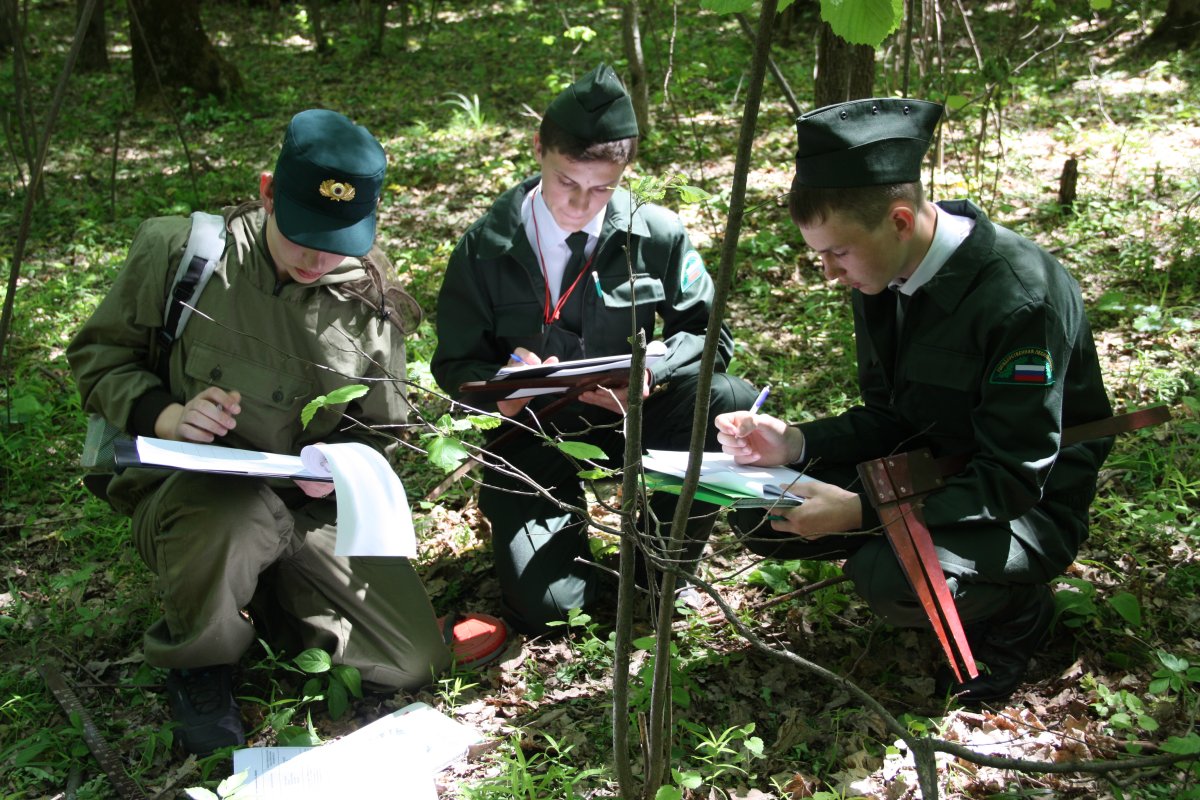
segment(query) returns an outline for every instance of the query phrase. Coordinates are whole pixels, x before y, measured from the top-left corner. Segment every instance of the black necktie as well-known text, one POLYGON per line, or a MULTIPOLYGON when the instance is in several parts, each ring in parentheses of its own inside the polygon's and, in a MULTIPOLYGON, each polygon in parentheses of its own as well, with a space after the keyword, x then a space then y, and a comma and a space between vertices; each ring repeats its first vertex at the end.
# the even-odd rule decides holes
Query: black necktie
POLYGON ((577 280, 585 266, 585 249, 589 235, 583 231, 578 231, 569 235, 566 240, 570 253, 561 280, 559 297, 561 301, 565 297, 560 314, 560 319, 564 326, 578 333, 582 333, 582 311, 584 291, 579 284, 583 283, 584 279, 577 280))
POLYGON ((896 288, 895 292, 897 300, 897 308, 896 315, 898 331, 903 329, 905 317, 907 313, 912 297, 898 288, 896 288))

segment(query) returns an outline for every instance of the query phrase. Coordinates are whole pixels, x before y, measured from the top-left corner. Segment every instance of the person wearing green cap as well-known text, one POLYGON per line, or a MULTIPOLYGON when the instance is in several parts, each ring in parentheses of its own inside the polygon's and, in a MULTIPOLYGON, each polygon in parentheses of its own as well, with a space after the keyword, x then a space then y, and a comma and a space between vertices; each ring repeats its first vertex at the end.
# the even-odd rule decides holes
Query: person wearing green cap
MULTIPOLYGON (((260 176, 258 201, 223 210, 227 246, 181 337, 158 359, 167 290, 189 240, 190 220, 177 217, 150 218, 140 226, 113 286, 66 351, 86 409, 135 435, 294 454, 312 443, 360 441, 388 454, 396 442, 368 429, 406 420, 404 333, 415 329, 421 311, 413 300, 386 280, 391 264, 374 244, 377 206, 387 164, 383 148, 367 130, 334 111, 307 110, 292 117, 274 171, 260 176), (305 428, 300 412, 309 400, 353 383, 368 383, 367 393, 335 409, 320 409, 305 428)), ((114 477, 107 494, 116 510, 131 517, 134 546, 157 577, 164 615, 143 636, 146 663, 167 670, 166 688, 178 746, 199 756, 246 740, 233 690, 233 667, 258 637, 291 656, 310 646, 329 651, 335 663, 355 666, 368 686, 413 689, 427 684, 450 664, 452 655, 420 580, 406 559, 334 556, 337 506, 331 484, 260 479, 182 471, 130 469, 114 477)))
MULTIPOLYGON (((632 103, 612 69, 603 64, 561 92, 548 106, 532 144, 541 172, 504 193, 464 235, 451 256, 438 298, 437 345, 431 366, 439 387, 456 399, 464 382, 489 379, 515 355, 528 364, 629 353, 633 326, 665 344, 666 355, 647 370, 642 443, 649 448, 686 449, 689 443, 700 361, 714 286, 677 215, 652 203, 638 207, 618 183, 637 150, 638 131, 632 103)), ((536 634, 593 600, 599 571, 591 564, 585 520, 538 494, 512 472, 523 473, 563 503, 578 507, 584 504, 583 488, 570 461, 531 435, 498 446, 495 454, 515 470, 487 469, 478 502, 491 525, 496 568, 507 618, 521 631, 536 634)), ((588 392, 546 421, 537 417, 554 396, 500 401, 502 414, 604 448, 612 466, 619 466, 624 446, 619 425, 627 393, 609 390, 588 392)), ((733 340, 724 326, 711 396, 712 413, 749 407, 756 394, 744 381, 723 373, 733 354, 733 340)), ((665 556, 689 570, 699 557, 714 521, 715 508, 698 503, 688 528, 686 551, 665 556)), ((669 525, 675 503, 669 496, 652 500, 653 516, 669 525)), ((718 449, 714 434, 708 448, 718 449)))
POLYGON ((927 203, 920 180, 921 164, 943 110, 939 104, 909 99, 876 98, 829 106, 798 118, 799 145, 789 205, 792 219, 823 265, 825 277, 851 289, 861 403, 838 416, 791 426, 769 415, 728 414, 716 420, 723 449, 743 464, 795 465, 819 480, 793 488, 806 502, 769 522, 750 514, 738 515, 738 527, 752 533, 751 549, 784 558, 842 559, 856 589, 882 618, 896 626, 927 627, 926 616, 885 537, 872 534, 881 524, 854 473, 856 463, 928 446, 935 457, 964 455, 967 466, 923 500, 923 514, 974 655, 986 667, 978 678, 957 684, 947 666, 937 672, 937 689, 971 705, 1006 698, 1023 682, 1029 662, 1049 632, 1055 608, 1048 584, 1071 563, 1088 532, 1088 509, 1111 437, 1059 447, 1063 429, 1112 414, 1078 285, 1058 261, 1034 243, 989 220, 980 208, 967 201, 927 203))

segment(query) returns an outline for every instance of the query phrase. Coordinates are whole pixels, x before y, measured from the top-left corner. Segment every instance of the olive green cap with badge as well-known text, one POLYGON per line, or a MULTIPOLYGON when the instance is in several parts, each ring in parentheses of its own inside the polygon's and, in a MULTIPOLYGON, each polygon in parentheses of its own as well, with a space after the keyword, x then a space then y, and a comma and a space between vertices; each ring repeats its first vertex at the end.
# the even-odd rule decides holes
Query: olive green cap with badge
POLYGON ((375 239, 376 211, 386 169, 386 157, 382 147, 368 130, 335 111, 313 109, 297 113, 288 125, 274 171, 274 212, 279 230, 288 240, 310 249, 354 257, 364 256, 371 248, 375 239))
POLYGON ((569 134, 587 142, 600 143, 636 137, 639 133, 632 101, 612 68, 603 63, 562 91, 551 103, 544 115, 569 134))
POLYGON ((803 186, 813 188, 846 188, 914 182, 919 180, 921 165, 944 107, 932 102, 903 98, 872 98, 831 105, 803 114, 797 120, 798 148, 796 158, 796 182, 803 186))

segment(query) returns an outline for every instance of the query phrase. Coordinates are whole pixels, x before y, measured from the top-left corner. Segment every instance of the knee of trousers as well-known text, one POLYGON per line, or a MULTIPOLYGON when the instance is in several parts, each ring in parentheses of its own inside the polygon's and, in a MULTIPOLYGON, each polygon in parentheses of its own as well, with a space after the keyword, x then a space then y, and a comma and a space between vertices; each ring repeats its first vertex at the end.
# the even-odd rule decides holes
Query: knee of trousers
POLYGON ((928 624, 927 616, 891 548, 883 538, 879 537, 866 544, 845 562, 844 571, 852 580, 859 595, 864 599, 875 614, 888 624, 898 627, 921 627, 928 624))
POLYGON ((710 395, 710 417, 718 414, 747 409, 757 397, 758 391, 742 378, 726 373, 714 373, 712 380, 712 385, 710 395))
POLYGON ((245 559, 266 566, 284 553, 294 529, 292 514, 265 481, 245 477, 186 472, 173 473, 153 494, 142 500, 133 514, 132 527, 136 546, 147 564, 157 569, 157 560, 164 547, 171 547, 177 564, 182 549, 198 558, 209 558, 225 552, 225 558, 245 559))

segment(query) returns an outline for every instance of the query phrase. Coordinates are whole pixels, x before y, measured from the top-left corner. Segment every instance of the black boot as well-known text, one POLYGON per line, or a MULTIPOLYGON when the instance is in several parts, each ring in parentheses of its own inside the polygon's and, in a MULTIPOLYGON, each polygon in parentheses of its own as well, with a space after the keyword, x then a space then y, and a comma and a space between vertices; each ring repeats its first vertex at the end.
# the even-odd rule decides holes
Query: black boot
POLYGON ((175 741, 185 753, 206 756, 223 747, 245 745, 245 737, 239 707, 232 693, 232 669, 228 664, 192 669, 170 670, 166 682, 166 689, 172 717, 177 724, 174 733, 175 741))
POLYGON ((986 666, 979 676, 957 684, 949 667, 941 666, 936 676, 936 691, 941 698, 950 695, 967 707, 1008 698, 1023 682, 1031 658, 1041 646, 1050 630, 1055 610, 1053 595, 1048 585, 1039 584, 1028 587, 1014 587, 1014 599, 999 613, 988 619, 987 624, 971 631, 968 637, 974 658, 986 666))

